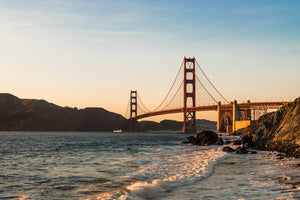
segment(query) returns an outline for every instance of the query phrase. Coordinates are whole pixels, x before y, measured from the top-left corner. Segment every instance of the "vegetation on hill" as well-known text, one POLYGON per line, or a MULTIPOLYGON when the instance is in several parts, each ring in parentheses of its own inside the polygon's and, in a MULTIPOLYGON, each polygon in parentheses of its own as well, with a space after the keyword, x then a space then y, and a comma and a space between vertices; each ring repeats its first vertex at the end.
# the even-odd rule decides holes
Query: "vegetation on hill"
POLYGON ((127 129, 128 123, 127 119, 118 114, 110 112, 102 108, 89 108, 81 109, 66 107, 61 107, 43 100, 27 99, 20 99, 10 94, 2 93, 0 95, 0 130, 5 131, 110 131, 114 129, 127 129))

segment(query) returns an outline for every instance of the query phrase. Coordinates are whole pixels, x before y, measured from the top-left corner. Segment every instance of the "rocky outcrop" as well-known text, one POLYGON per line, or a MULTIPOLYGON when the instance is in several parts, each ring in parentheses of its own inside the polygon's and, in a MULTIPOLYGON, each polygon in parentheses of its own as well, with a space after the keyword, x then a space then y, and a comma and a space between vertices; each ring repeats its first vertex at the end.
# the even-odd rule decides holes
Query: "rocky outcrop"
POLYGON ((218 137, 217 133, 216 133, 212 131, 203 131, 199 133, 198 133, 196 137, 192 136, 188 137, 187 140, 189 140, 181 143, 186 144, 190 144, 203 146, 212 145, 220 145, 224 144, 224 142, 218 137), (220 144, 221 142, 222 144, 220 144))
POLYGON ((256 151, 252 149, 248 149, 247 147, 243 146, 239 146, 235 149, 231 148, 233 147, 228 146, 224 146, 222 149, 222 151, 227 152, 236 152, 238 154, 248 154, 248 153, 252 154, 256 154, 257 153, 256 151))
POLYGON ((248 126, 248 127, 237 131, 233 134, 238 135, 242 135, 241 144, 250 147, 254 147, 258 149, 265 150, 269 150, 283 152, 290 156, 300 157, 300 97, 295 100, 295 101, 275 112, 264 114, 258 121, 255 125, 248 126))
POLYGON ((20 99, 10 94, 1 93, 0 96, 0 130, 3 131, 110 131, 114 129, 127 129, 128 124, 127 119, 118 114, 110 112, 102 108, 89 108, 81 109, 66 107, 61 107, 43 100, 27 99, 20 99))
POLYGON ((235 150, 237 154, 247 154, 248 152, 247 148, 243 146, 240 146, 235 150))
POLYGON ((222 151, 227 152, 234 152, 236 151, 232 148, 228 146, 224 146, 222 149, 222 151))
POLYGON ((212 131, 203 131, 199 133, 198 132, 196 139, 197 144, 202 145, 211 145, 216 144, 218 140, 218 136, 217 133, 216 133, 212 131))

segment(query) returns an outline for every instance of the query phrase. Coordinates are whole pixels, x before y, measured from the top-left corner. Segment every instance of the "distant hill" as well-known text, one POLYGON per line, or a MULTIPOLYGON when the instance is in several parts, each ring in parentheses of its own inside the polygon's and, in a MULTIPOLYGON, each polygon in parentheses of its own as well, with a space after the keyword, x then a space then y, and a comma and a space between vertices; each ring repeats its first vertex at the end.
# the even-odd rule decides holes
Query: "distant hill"
MULTIPOLYGON (((138 126, 140 131, 181 131, 183 126, 183 122, 172 120, 164 120, 160 122, 148 121, 143 121, 139 122, 138 126)), ((208 130, 214 130, 214 132, 217 128, 217 122, 203 119, 197 119, 196 121, 197 131, 208 130)))
POLYGON ((43 100, 27 99, 20 99, 10 94, 4 93, 0 93, 0 130, 3 131, 110 131, 114 129, 128 129, 128 121, 120 115, 106 110, 102 108, 89 108, 81 109, 66 107, 61 107, 43 100))

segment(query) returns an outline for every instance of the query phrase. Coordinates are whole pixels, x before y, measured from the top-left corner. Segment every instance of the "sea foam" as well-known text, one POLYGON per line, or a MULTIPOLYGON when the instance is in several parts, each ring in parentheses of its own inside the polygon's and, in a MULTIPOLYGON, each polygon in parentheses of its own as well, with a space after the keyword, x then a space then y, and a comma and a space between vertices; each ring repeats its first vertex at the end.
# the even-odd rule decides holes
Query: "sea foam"
POLYGON ((123 200, 140 199, 163 198, 163 196, 177 187, 190 185, 208 176, 212 173, 214 167, 218 162, 226 157, 227 153, 221 151, 221 148, 203 147, 196 148, 192 147, 191 148, 180 152, 174 155, 165 155, 152 158, 152 162, 144 166, 142 166, 135 172, 129 175, 141 181, 132 182, 132 184, 128 185, 124 191, 112 192, 114 193, 100 195, 89 199, 118 199, 123 200))

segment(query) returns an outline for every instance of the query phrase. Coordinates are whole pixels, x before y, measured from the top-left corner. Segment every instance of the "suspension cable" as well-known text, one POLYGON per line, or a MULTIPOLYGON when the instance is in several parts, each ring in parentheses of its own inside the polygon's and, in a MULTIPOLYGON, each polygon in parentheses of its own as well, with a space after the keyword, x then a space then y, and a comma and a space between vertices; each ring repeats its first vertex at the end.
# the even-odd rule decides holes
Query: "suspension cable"
POLYGON ((180 72, 183 67, 183 65, 184 61, 183 60, 181 64, 178 72, 175 79, 174 80, 167 94, 164 98, 163 101, 152 111, 157 111, 160 106, 164 103, 171 91, 174 86, 175 83, 178 77, 180 72))
POLYGON ((216 102, 214 103, 218 103, 218 102, 210 93, 202 83, 195 73, 194 71, 192 72, 198 81, 201 85, 203 89, 208 93, 206 94, 210 94, 208 95, 216 102))
POLYGON ((143 102, 140 97, 138 93, 137 95, 138 99, 141 104, 146 111, 149 112, 151 111, 143 104, 143 102))
POLYGON ((146 113, 148 112, 143 109, 138 105, 137 104, 137 108, 139 108, 142 112, 146 113))
POLYGON ((179 87, 174 95, 167 105, 162 109, 163 111, 166 107, 170 106, 169 105, 174 99, 178 93, 180 89, 183 84, 183 81, 182 81, 179 87))
POLYGON ((217 92, 223 99, 224 101, 225 99, 225 102, 229 103, 229 102, 219 91, 209 79, 202 69, 200 65, 199 64, 195 58, 196 63, 201 71, 202 73, 208 81, 210 84, 217 92))
POLYGON ((131 100, 130 95, 129 97, 126 110, 125 112, 125 116, 124 114, 125 118, 127 118, 127 115, 129 111, 129 107, 130 101, 131 100))

